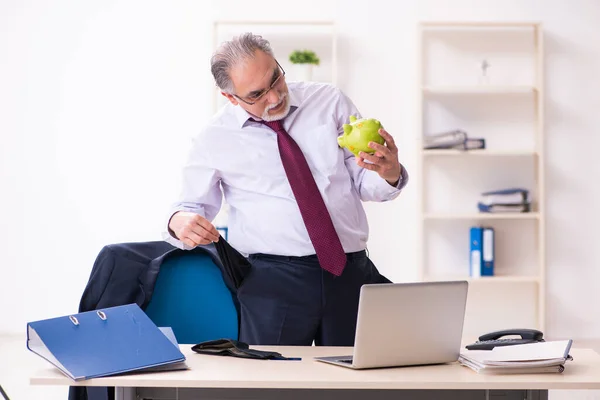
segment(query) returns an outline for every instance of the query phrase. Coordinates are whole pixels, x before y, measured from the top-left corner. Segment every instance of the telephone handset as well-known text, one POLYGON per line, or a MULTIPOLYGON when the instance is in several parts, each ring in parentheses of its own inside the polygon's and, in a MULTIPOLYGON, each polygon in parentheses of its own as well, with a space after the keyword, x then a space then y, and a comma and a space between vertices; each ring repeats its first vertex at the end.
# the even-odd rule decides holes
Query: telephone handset
POLYGON ((465 347, 469 350, 490 350, 497 346, 503 346, 521 344, 540 342, 544 341, 542 332, 532 329, 511 329, 507 330, 504 330, 493 332, 480 336, 478 341, 465 347), (502 338, 505 336, 520 336, 520 338, 502 338))

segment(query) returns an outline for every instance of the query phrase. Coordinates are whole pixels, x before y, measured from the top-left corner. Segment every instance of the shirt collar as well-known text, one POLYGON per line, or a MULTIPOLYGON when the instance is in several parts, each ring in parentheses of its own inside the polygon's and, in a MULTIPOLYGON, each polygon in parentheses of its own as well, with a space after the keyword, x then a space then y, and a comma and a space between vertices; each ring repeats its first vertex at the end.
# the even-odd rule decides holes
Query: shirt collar
MULTIPOLYGON (((255 117, 249 113, 240 106, 234 106, 234 114, 239 127, 243 128, 250 123, 252 123, 255 117)), ((299 105, 299 100, 295 93, 290 89, 289 90, 288 94, 290 102, 290 111, 286 117, 291 115, 298 109, 299 105)))

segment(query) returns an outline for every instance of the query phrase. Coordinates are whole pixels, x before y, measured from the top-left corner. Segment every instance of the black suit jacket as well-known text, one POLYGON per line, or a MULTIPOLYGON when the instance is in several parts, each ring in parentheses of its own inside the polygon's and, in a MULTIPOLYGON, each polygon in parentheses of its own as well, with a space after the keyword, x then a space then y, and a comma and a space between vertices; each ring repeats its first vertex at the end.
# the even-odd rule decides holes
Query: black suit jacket
MULTIPOLYGON (((192 253, 207 254, 221 270, 225 283, 232 293, 235 294, 249 268, 248 261, 221 237, 218 243, 200 246, 192 250, 181 250, 163 241, 113 244, 105 246, 98 255, 95 261, 88 281, 79 304, 79 312, 84 312, 127 304, 135 303, 144 310, 150 302, 160 268, 164 261, 174 256, 192 253)), ((95 400, 114 399, 114 388, 101 388, 70 387, 69 394, 69 400, 95 400)), ((234 302, 239 311, 237 296, 233 296, 234 302)))
POLYGON ((151 299, 155 283, 162 263, 171 257, 188 253, 199 253, 209 255, 215 264, 222 270, 225 283, 232 292, 236 292, 236 285, 230 276, 221 260, 219 252, 214 244, 201 246, 189 251, 182 250, 162 241, 148 242, 113 244, 105 246, 100 252, 95 261, 90 276, 79 305, 79 312, 83 312, 127 304, 136 303, 140 308, 145 309, 151 299))

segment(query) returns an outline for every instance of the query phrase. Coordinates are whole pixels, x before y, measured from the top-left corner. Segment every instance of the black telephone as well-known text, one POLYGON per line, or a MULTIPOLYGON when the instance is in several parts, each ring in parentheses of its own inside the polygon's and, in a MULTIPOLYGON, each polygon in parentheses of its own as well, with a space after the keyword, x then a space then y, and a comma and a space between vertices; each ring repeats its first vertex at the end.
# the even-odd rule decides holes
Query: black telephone
POLYGON ((504 330, 493 332, 480 336, 478 341, 472 344, 466 346, 466 349, 471 350, 490 350, 497 346, 502 346, 522 344, 538 342, 544 342, 543 333, 537 330, 531 329, 511 329, 507 330, 504 330), (520 338, 501 338, 505 336, 520 336, 520 338))

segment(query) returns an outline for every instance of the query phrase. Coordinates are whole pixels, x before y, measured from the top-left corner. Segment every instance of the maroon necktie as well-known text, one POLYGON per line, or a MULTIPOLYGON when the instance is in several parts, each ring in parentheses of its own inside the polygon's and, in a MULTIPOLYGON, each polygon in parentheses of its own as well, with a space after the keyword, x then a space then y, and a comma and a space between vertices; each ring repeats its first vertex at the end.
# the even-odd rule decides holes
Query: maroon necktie
POLYGON ((285 130, 281 120, 275 121, 260 121, 277 133, 280 155, 284 169, 296 200, 311 241, 315 249, 321 267, 337 276, 341 275, 346 263, 346 256, 327 209, 305 158, 299 146, 285 130))

